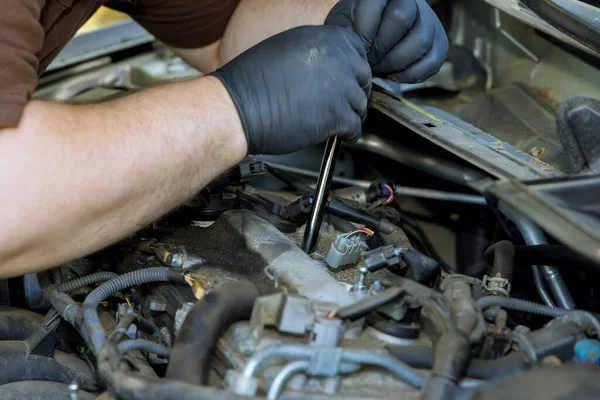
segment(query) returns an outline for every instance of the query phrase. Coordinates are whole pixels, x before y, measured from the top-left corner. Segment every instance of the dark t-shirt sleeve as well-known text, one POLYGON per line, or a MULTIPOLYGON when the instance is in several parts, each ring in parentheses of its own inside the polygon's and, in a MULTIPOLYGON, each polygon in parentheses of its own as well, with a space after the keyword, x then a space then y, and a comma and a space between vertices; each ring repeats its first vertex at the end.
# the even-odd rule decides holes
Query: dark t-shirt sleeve
POLYGON ((178 48, 197 48, 206 46, 215 42, 223 36, 228 22, 236 8, 240 0, 139 0, 125 1, 107 1, 106 6, 126 13, 158 39, 170 46, 178 48))
POLYGON ((25 106, 37 84, 38 78, 37 68, 39 62, 37 54, 41 51, 44 39, 44 31, 40 22, 40 16, 45 0, 4 0, 0 14, 0 128, 18 126, 25 106))

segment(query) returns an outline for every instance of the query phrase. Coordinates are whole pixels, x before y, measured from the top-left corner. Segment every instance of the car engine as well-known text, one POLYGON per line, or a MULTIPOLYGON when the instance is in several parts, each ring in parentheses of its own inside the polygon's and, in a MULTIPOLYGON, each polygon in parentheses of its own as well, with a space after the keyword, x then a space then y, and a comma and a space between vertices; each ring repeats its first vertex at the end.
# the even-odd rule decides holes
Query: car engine
MULTIPOLYGON (((600 231, 597 127, 600 120, 600 30, 593 24, 584 29, 565 22, 565 15, 583 22, 600 18, 600 9, 580 1, 555 2, 565 9, 560 19, 546 5, 555 1, 441 1, 430 1, 445 24, 452 45, 448 60, 432 80, 411 86, 377 79, 362 139, 341 151, 315 249, 308 255, 301 248, 323 152, 322 146, 285 156, 252 156, 218 178, 184 205, 134 235, 102 251, 42 273, 0 281, 0 398, 9 400, 106 398, 123 400, 212 399, 531 399, 597 398, 600 392, 600 300, 595 285, 600 279, 600 231)), ((82 36, 41 80, 35 98, 86 103, 176 79, 195 77, 197 73, 158 43, 136 37, 83 53, 82 36)))

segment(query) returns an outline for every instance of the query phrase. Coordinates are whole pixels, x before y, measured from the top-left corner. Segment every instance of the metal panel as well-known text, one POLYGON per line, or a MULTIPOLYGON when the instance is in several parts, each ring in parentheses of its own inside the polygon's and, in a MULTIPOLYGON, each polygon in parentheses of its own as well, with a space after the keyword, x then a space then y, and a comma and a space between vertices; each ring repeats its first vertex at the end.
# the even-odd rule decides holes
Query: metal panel
POLYGON ((514 178, 522 180, 561 176, 563 174, 553 167, 478 129, 465 130, 426 111, 406 99, 402 99, 388 93, 374 92, 371 97, 371 106, 386 115, 420 135, 456 155, 470 162, 481 169, 498 178, 514 178))
POLYGON ((506 181, 493 184, 487 189, 488 193, 500 199, 513 208, 525 215, 551 235, 565 245, 596 263, 600 263, 600 223, 598 219, 598 200, 600 200, 600 178, 597 174, 589 177, 567 178, 559 180, 550 180, 541 184, 529 186, 523 183, 512 181, 506 181))
POLYGON ((52 71, 115 52, 147 43, 151 43, 155 38, 134 21, 129 20, 118 23, 87 33, 77 36, 71 40, 48 67, 46 71, 52 71))
POLYGON ((600 54, 594 49, 565 34, 551 25, 529 10, 523 7, 521 7, 518 0, 484 0, 489 4, 508 14, 526 24, 536 29, 556 38, 565 43, 575 47, 595 56, 600 57, 600 54))

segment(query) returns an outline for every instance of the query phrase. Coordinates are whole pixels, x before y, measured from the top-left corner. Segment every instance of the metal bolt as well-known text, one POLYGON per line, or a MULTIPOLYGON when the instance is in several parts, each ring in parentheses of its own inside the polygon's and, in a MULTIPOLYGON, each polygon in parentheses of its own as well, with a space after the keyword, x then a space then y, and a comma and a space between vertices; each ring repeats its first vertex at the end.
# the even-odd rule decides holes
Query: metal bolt
POLYGON ((364 287, 365 285, 366 280, 366 276, 368 272, 368 270, 366 266, 363 266, 359 268, 359 279, 358 283, 359 287, 364 287))
POLYGON ((185 258, 186 260, 185 254, 181 253, 171 253, 167 258, 167 262, 166 260, 167 265, 173 268, 178 269, 182 269, 185 263, 185 258))
POLYGON ((78 391, 79 393, 79 387, 77 383, 76 382, 72 382, 73 383, 70 383, 68 389, 69 387, 70 400, 79 400, 78 391))
POLYGON ((186 261, 186 252, 184 248, 180 248, 172 251, 165 247, 158 246, 154 248, 155 254, 162 263, 166 265, 175 269, 183 269, 186 261))
POLYGON ((367 290, 366 281, 366 276, 368 272, 367 266, 363 266, 359 268, 359 276, 357 284, 353 285, 352 291, 362 296, 362 295, 366 294, 367 290))

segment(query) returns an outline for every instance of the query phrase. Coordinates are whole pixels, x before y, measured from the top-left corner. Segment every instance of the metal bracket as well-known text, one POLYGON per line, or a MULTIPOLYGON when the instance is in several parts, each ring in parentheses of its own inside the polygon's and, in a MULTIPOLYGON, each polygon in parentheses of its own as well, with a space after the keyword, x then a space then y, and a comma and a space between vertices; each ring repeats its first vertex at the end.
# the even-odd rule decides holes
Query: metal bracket
POLYGON ((488 275, 484 275, 482 282, 482 287, 485 291, 490 292, 494 292, 499 293, 505 296, 505 297, 509 297, 510 293, 512 287, 510 282, 506 278, 494 277, 489 277, 488 275))

